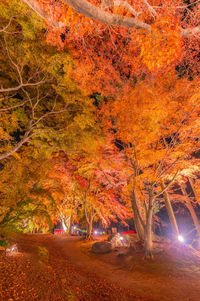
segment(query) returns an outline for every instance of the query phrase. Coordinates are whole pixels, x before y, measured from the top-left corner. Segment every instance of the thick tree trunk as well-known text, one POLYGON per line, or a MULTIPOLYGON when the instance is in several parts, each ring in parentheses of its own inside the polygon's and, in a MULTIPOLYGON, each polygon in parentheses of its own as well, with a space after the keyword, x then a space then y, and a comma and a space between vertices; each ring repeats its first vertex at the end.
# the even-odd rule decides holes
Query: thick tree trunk
POLYGON ((145 233, 144 240, 145 258, 148 259, 148 258, 152 259, 153 255, 152 254, 153 243, 152 242, 152 225, 153 207, 153 200, 151 196, 149 199, 149 204, 146 218, 145 233))
POLYGON ((186 205, 188 209, 190 212, 192 219, 197 231, 199 237, 200 239, 200 224, 197 216, 193 206, 190 200, 188 198, 186 201, 186 205))
POLYGON ((88 221, 87 224, 87 232, 86 239, 88 240, 92 240, 93 239, 92 235, 93 225, 93 219, 90 219, 89 223, 88 221))
POLYGON ((64 220, 63 218, 63 222, 65 226, 65 233, 68 234, 69 234, 70 230, 71 218, 71 216, 66 219, 64 220))
POLYGON ((142 218, 140 213, 138 204, 136 196, 135 190, 134 188, 131 197, 131 203, 134 216, 134 221, 135 227, 138 237, 141 241, 144 241, 144 225, 143 225, 141 220, 142 218))
POLYGON ((73 218, 73 214, 71 214, 70 219, 69 232, 70 235, 72 231, 72 224, 73 218))
POLYGON ((196 201, 199 202, 199 198, 195 188, 193 179, 189 177, 188 178, 189 182, 195 197, 196 201))
MULTIPOLYGON (((186 197, 185 200, 185 204, 188 209, 190 213, 195 227, 200 241, 200 224, 197 216, 193 206, 190 200, 184 187, 181 187, 182 192, 185 197, 186 197)), ((200 243, 199 241, 198 249, 200 249, 200 243)))
MULTIPOLYGON (((178 239, 177 238, 178 234, 179 236, 179 231, 178 226, 176 221, 176 217, 175 217, 171 203, 169 199, 169 197, 167 191, 164 191, 163 194, 163 196, 165 204, 168 214, 172 228, 174 238, 178 239)), ((161 180, 160 185, 162 190, 164 190, 165 187, 162 181, 161 180)))

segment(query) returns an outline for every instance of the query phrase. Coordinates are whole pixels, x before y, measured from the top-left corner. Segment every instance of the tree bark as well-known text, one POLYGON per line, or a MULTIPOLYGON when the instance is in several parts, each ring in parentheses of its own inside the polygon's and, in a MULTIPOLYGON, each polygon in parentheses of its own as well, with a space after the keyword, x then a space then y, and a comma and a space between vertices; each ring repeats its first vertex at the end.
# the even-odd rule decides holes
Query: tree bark
POLYGON ((144 225, 142 223, 142 217, 141 217, 139 208, 136 196, 135 189, 134 187, 133 190, 131 197, 131 203, 134 216, 134 222, 137 234, 140 241, 144 241, 144 225))
POLYGON ((68 234, 69 234, 70 230, 71 218, 71 216, 66 219, 63 219, 63 222, 66 228, 65 233, 68 234))
MULTIPOLYGON (((147 24, 148 23, 143 22, 136 17, 124 17, 120 15, 105 11, 102 7, 98 7, 86 0, 62 0, 67 4, 73 8, 76 12, 81 14, 94 20, 102 23, 114 26, 118 26, 128 28, 133 28, 145 30, 147 32, 151 32, 151 25, 147 24)), ((24 2, 33 10, 55 28, 61 28, 67 25, 62 22, 57 22, 53 21, 51 16, 46 13, 38 3, 37 1, 33 0, 21 0, 24 2)), ((183 37, 188 37, 194 36, 200 33, 200 25, 192 28, 180 28, 180 35, 183 37)), ((155 11, 149 4, 148 9, 154 12, 154 17, 156 16, 155 11)))
MULTIPOLYGON (((181 188, 182 192, 185 197, 185 204, 188 209, 190 213, 195 227, 199 238, 200 240, 200 224, 197 216, 193 206, 190 200, 184 187, 181 186, 181 188)), ((199 249, 200 247, 200 243, 199 241, 198 248, 199 249)))
POLYGON ((87 232, 86 239, 88 240, 92 240, 93 239, 92 235, 93 225, 93 218, 89 218, 91 219, 87 222, 87 232))
MULTIPOLYGON (((172 228, 173 234, 174 234, 174 238, 177 238, 178 234, 179 236, 179 231, 178 226, 176 221, 176 217, 175 217, 171 203, 169 199, 169 197, 167 192, 166 189, 163 193, 163 196, 165 204, 168 214, 172 228)), ((164 184, 161 180, 160 185, 162 190, 164 190, 165 186, 164 188, 164 184)))
POLYGON ((153 245, 152 242, 152 225, 153 207, 153 202, 154 200, 150 194, 149 199, 149 204, 147 212, 146 221, 145 230, 144 241, 145 257, 146 259, 150 258, 151 259, 153 258, 152 249, 153 245))
POLYGON ((186 201, 186 205, 188 209, 190 212, 191 216, 193 220, 193 222, 196 228, 199 238, 200 238, 200 224, 197 216, 193 206, 190 200, 188 198, 186 201))
MULTIPOLYGON (((63 0, 63 2, 64 2, 73 8, 76 12, 81 14, 94 20, 102 23, 110 25, 114 25, 123 27, 132 28, 142 29, 150 32, 151 30, 151 26, 135 17, 124 17, 120 15, 111 13, 106 11, 102 8, 94 5, 86 0, 63 0)), ((50 17, 35 0, 23 0, 25 3, 39 15, 54 27, 58 28, 65 26, 67 26, 61 22, 56 22, 52 21, 51 15, 50 17)))
POLYGON ((21 141, 20 141, 10 150, 6 152, 0 154, 0 161, 5 159, 12 155, 20 149, 25 143, 29 141, 31 137, 30 132, 32 131, 28 130, 25 134, 21 141))
POLYGON ((194 195, 197 202, 199 202, 199 198, 196 191, 193 180, 192 178, 188 177, 189 182, 192 189, 194 195))

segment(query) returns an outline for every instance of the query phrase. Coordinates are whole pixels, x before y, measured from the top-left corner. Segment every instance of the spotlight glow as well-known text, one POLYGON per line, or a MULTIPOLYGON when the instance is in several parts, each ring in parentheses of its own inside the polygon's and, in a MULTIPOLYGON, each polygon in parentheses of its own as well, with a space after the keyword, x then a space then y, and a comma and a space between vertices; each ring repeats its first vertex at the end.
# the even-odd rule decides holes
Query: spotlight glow
POLYGON ((64 231, 66 231, 67 227, 66 227, 64 222, 62 222, 62 224, 64 231))
POLYGON ((180 236, 179 234, 178 239, 180 242, 184 242, 184 238, 181 234, 180 236))

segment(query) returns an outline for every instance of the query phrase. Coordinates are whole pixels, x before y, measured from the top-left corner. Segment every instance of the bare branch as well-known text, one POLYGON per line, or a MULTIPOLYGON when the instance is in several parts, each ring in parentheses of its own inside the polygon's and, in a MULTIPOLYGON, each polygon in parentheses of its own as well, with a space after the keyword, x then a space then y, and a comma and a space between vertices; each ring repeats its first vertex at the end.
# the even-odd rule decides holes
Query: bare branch
POLYGON ((6 30, 10 25, 14 17, 15 16, 11 16, 11 17, 7 25, 0 30, 0 32, 5 32, 6 30))
POLYGON ((9 110, 16 109, 16 108, 24 106, 28 101, 29 103, 29 100, 24 101, 23 103, 17 104, 13 106, 2 109, 0 109, 0 112, 4 112, 9 110))
POLYGON ((143 2, 147 7, 149 11, 154 18, 157 16, 157 13, 153 7, 149 4, 147 0, 142 0, 143 2))
POLYGON ((133 16, 138 17, 141 13, 142 12, 138 12, 134 10, 130 4, 123 0, 103 0, 102 4, 102 8, 106 8, 118 6, 116 7, 123 7, 127 9, 133 16))
POLYGON ((65 24, 61 22, 57 22, 55 23, 52 19, 41 7, 37 1, 33 0, 23 0, 23 2, 24 2, 37 14, 43 19, 49 23, 49 24, 55 28, 60 28, 66 26, 65 24))
POLYGON ((23 145, 27 142, 28 142, 31 137, 30 134, 31 130, 28 130, 25 134, 21 141, 15 145, 12 149, 6 152, 0 154, 0 160, 6 159, 7 158, 12 155, 19 150, 22 146, 23 145))
POLYGON ((4 93, 9 92, 16 91, 24 87, 32 87, 37 86, 46 82, 45 80, 41 80, 41 81, 33 83, 23 83, 15 87, 11 88, 2 88, 0 89, 0 93, 4 93))
MULTIPOLYGON (((193 28, 183 29, 181 27, 181 36, 184 37, 188 37, 188 38, 192 36, 198 36, 196 35, 200 34, 200 26, 198 26, 193 28)), ((200 39, 200 36, 199 37, 200 39)))
MULTIPOLYGON (((63 0, 66 4, 72 7, 76 12, 92 19, 92 20, 100 22, 109 25, 114 26, 118 26, 128 28, 132 28, 141 29, 151 33, 151 25, 147 24, 148 23, 143 22, 137 18, 138 13, 127 3, 121 0, 112 0, 112 3, 120 3, 120 5, 126 7, 135 17, 124 17, 120 15, 105 11, 102 7, 98 7, 94 5, 86 0, 63 0)), ((44 19, 52 26, 55 28, 61 28, 67 25, 61 22, 57 22, 53 21, 51 16, 46 13, 38 3, 34 0, 22 0, 32 9, 44 19)), ((180 34, 182 37, 186 37, 190 38, 192 36, 197 36, 200 32, 200 27, 198 26, 193 28, 189 29, 180 28, 180 34)), ((157 14, 155 10, 155 5, 153 8, 146 0, 142 0, 146 5, 154 18, 157 14)))
POLYGON ((4 93, 16 91, 20 90, 22 88, 27 87, 31 87, 37 86, 46 82, 45 77, 44 75, 43 79, 37 82, 30 82, 30 78, 28 81, 29 82, 24 83, 23 80, 22 74, 23 66, 19 67, 17 63, 14 62, 12 58, 8 49, 7 42, 5 38, 4 39, 6 52, 11 63, 15 68, 17 72, 19 78, 18 79, 19 85, 15 87, 3 88, 2 86, 0 89, 0 93, 4 93))
MULTIPOLYGON (((148 24, 137 19, 136 17, 132 18, 128 17, 124 17, 119 15, 108 12, 107 12, 102 8, 96 6, 92 4, 86 0, 63 0, 63 2, 64 2, 73 8, 76 12, 81 14, 94 20, 102 23, 110 25, 123 27, 132 28, 142 29, 149 32, 151 31, 151 26, 148 24)), ((45 12, 43 10, 36 1, 32 0, 23 0, 24 2, 44 19, 55 28, 59 28, 64 26, 66 25, 60 22, 56 22, 56 23, 52 21, 49 15, 45 12)))
POLYGON ((156 194, 156 197, 158 197, 166 191, 174 181, 178 174, 179 170, 177 170, 172 179, 165 187, 162 191, 156 194))

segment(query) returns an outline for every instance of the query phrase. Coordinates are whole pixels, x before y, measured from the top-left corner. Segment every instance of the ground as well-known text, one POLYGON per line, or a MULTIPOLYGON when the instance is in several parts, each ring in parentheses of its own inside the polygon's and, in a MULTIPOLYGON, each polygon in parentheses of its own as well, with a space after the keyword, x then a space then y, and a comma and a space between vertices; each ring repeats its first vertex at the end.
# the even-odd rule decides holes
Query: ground
POLYGON ((102 255, 91 254, 90 249, 92 243, 81 241, 78 237, 73 237, 49 235, 25 235, 15 238, 18 246, 18 252, 8 256, 4 250, 0 250, 0 300, 4 301, 13 300, 22 300, 26 301, 39 300, 45 301, 52 300, 60 301, 58 300, 118 301, 130 300, 137 301, 198 301, 200 294, 200 266, 198 261, 194 261, 192 256, 186 258, 180 254, 184 254, 185 250, 181 250, 179 255, 175 257, 173 251, 173 260, 170 260, 170 252, 159 254, 155 257, 154 261, 147 261, 143 260, 139 251, 134 251, 129 252, 122 250, 102 255), (178 260, 180 256, 184 257, 184 260, 178 260), (118 255, 121 251, 125 254, 118 255))

